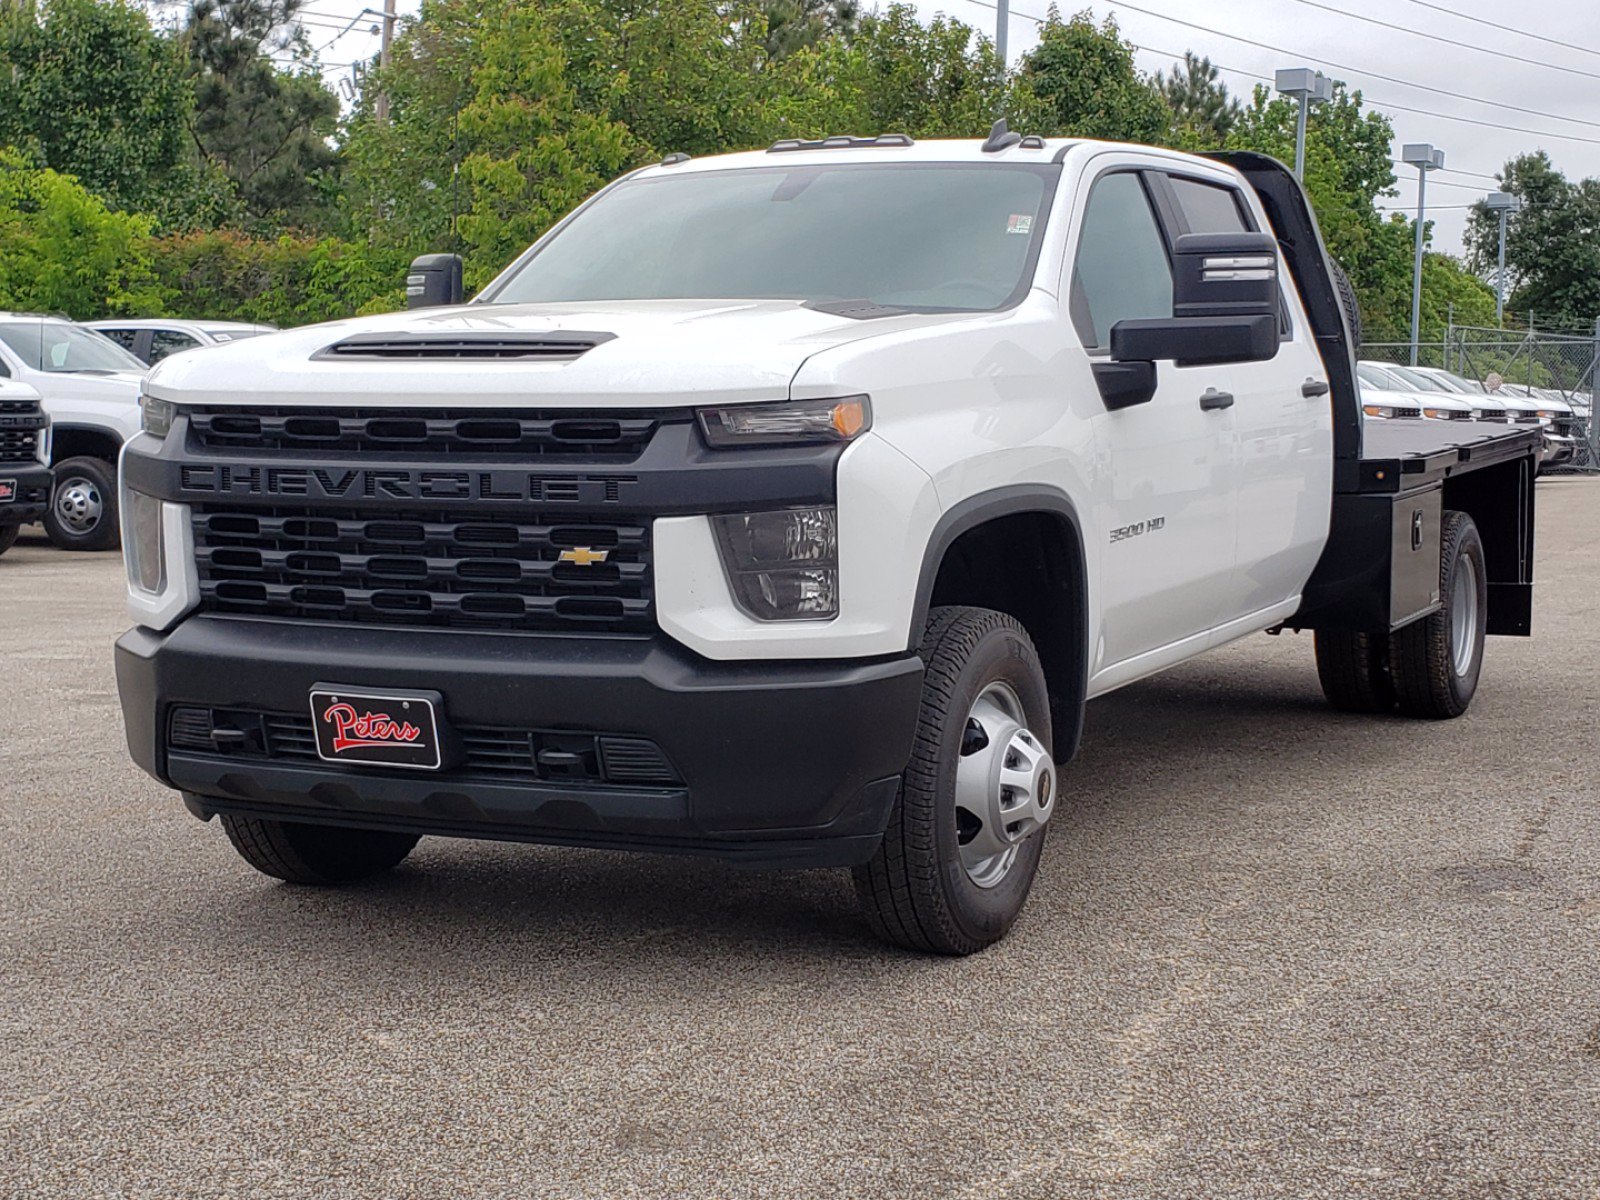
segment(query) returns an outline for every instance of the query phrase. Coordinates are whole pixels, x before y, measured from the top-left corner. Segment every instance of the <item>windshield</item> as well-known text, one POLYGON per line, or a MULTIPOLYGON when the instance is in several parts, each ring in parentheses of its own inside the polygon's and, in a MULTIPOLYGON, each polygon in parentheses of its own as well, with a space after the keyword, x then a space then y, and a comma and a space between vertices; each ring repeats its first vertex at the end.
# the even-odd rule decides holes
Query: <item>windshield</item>
POLYGON ((1357 373, 1361 382, 1379 390, 1390 391, 1402 390, 1398 382, 1379 369, 1365 364, 1358 364, 1357 373))
POLYGON ((144 363, 98 332, 57 320, 12 321, 0 322, 0 337, 23 361, 30 369, 48 372, 133 372, 143 374, 147 369, 144 363))
POLYGON ((1425 374, 1396 365, 1388 368, 1393 374, 1402 380, 1415 386, 1417 390, 1439 393, 1447 393, 1451 390, 1438 380, 1425 374))
POLYGON ((1014 164, 877 164, 786 165, 758 169, 709 172, 623 183, 595 200, 484 298, 493 303, 666 299, 790 299, 816 302, 861 300, 916 311, 993 310, 1018 301, 1028 285, 1058 167, 1014 164))

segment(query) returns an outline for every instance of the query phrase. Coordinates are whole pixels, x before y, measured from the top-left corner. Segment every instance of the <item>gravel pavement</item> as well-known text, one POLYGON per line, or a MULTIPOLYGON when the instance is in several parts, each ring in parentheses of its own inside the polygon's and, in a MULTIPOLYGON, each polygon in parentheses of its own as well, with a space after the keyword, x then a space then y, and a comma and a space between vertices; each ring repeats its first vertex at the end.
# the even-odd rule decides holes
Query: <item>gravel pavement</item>
POLYGON ((1027 914, 1006 943, 966 961, 928 960, 880 947, 863 930, 845 873, 749 874, 698 861, 430 839, 391 877, 343 891, 294 890, 259 877, 125 757, 109 644, 125 624, 116 557, 62 554, 27 539, 0 562, 0 1198, 628 1197, 1253 1197, 1600 1198, 1600 557, 1600 481, 1541 482, 1536 637, 1491 640, 1482 691, 1466 719, 1438 724, 1332 715, 1320 702, 1308 637, 1256 638, 1095 703, 1027 914))

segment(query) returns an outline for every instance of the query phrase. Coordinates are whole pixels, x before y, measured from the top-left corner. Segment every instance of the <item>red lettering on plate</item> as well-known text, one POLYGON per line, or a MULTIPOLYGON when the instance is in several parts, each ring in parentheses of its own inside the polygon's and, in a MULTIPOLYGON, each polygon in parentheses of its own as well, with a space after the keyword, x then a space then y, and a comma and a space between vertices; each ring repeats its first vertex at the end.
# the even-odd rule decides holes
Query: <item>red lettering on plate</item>
POLYGON ((359 712, 351 705, 341 702, 330 706, 324 714, 324 720, 334 726, 333 750, 336 754, 352 748, 374 747, 415 742, 421 737, 421 730, 408 722, 396 722, 387 713, 359 712))

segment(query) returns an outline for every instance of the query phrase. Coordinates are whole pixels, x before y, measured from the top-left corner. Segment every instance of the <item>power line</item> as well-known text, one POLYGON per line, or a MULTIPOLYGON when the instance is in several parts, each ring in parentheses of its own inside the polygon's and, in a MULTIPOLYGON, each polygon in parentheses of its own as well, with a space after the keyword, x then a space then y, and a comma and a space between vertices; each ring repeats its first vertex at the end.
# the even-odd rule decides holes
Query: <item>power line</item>
POLYGON ((1587 47, 1566 42, 1512 26, 1501 24, 1491 20, 1444 6, 1427 0, 1408 0, 1421 7, 1501 31, 1510 33, 1551 45, 1600 57, 1600 52, 1587 47))
POLYGON ((1339 16, 1443 44, 1529 65, 1537 66, 1547 70, 1555 70, 1600 81, 1600 73, 1524 57, 1502 50, 1497 50, 1398 24, 1333 6, 1317 0, 1294 0, 1299 4, 1339 16))
MULTIPOLYGON (((1334 69, 1492 107, 1600 129, 1600 122, 1531 109, 1440 88, 1343 64, 1315 55, 1308 55, 1268 43, 1225 32, 1158 12, 1121 0, 1106 0, 1108 7, 1125 9, 1150 17, 1296 59, 1318 61, 1334 69)), ((1409 110, 1435 116, 1423 110, 1409 110)), ((1535 132, 1539 131, 1514 130, 1520 132, 1535 132)), ((979 4, 982 0, 968 0, 979 4)), ((1553 134, 1542 136, 1567 136, 1553 134)), ((1399 109, 1404 106, 1390 105, 1399 109)))

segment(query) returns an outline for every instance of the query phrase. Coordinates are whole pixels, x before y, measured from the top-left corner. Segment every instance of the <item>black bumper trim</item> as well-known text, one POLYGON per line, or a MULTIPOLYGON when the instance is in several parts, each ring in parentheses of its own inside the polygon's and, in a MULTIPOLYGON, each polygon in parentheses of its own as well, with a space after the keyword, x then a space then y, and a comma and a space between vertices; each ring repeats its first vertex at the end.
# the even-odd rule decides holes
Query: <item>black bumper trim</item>
POLYGON ((53 489, 53 477, 49 468, 38 464, 14 464, 0 463, 0 478, 15 482, 17 499, 0 504, 0 527, 25 524, 38 520, 48 511, 50 495, 53 489))
POLYGON ((885 828, 898 775, 909 756, 920 698, 922 663, 913 655, 870 661, 726 663, 703 659, 664 639, 603 641, 437 631, 326 627, 196 615, 165 636, 136 628, 117 643, 116 666, 130 751, 142 768, 204 808, 437 834, 705 854, 765 865, 836 865, 870 858, 885 828), (186 704, 296 711, 306 707, 311 685, 330 678, 350 687, 439 690, 446 723, 610 730, 654 740, 686 781, 682 788, 629 788, 561 783, 516 783, 453 771, 422 775, 321 764, 257 761, 167 749, 164 733, 171 706, 186 704))

